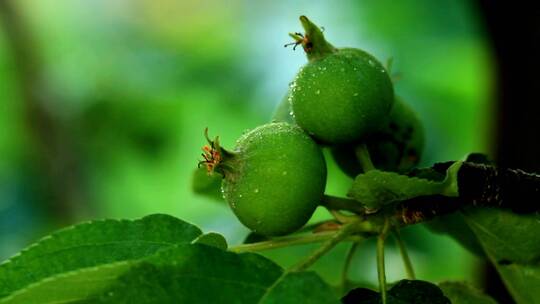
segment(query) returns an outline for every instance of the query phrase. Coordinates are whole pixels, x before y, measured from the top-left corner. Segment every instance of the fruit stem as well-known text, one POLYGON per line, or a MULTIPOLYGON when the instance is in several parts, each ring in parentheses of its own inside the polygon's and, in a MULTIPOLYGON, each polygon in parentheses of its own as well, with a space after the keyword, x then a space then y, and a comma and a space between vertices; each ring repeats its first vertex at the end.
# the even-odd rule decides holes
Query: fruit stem
POLYGON ((383 304, 387 304, 387 294, 386 279, 385 270, 384 249, 384 245, 385 241, 389 228, 389 223, 388 219, 386 219, 383 227, 378 237, 377 242, 377 267, 379 286, 381 296, 383 304))
POLYGON ((339 231, 335 233, 331 237, 309 256, 305 259, 289 269, 288 271, 301 271, 306 269, 313 265, 314 263, 333 248, 339 243, 346 238, 356 231, 359 221, 356 221, 343 225, 339 231))
POLYGON ((400 250, 400 253, 402 257, 407 275, 408 279, 413 280, 415 280, 415 273, 406 247, 401 236, 399 229, 393 229, 393 234, 397 244, 400 250))
POLYGON ((362 144, 357 147, 356 146, 355 153, 357 158, 364 172, 364 173, 368 171, 376 169, 372 162, 369 152, 366 145, 362 144))
MULTIPOLYGON (((242 244, 230 247, 229 251, 238 253, 245 252, 261 251, 285 247, 296 245, 308 244, 312 243, 323 242, 328 240, 332 238, 337 232, 322 232, 318 233, 309 235, 301 235, 289 236, 277 238, 267 241, 260 242, 247 244, 242 244)), ((359 237, 355 236, 353 240, 357 240, 359 237)))
POLYGON ((295 40, 294 44, 296 48, 297 45, 302 45, 303 48, 309 61, 317 60, 337 51, 336 48, 326 41, 322 30, 305 16, 300 16, 300 21, 305 32, 304 34, 298 33, 292 33, 288 34, 295 40))
POLYGON ((322 199, 320 204, 330 210, 346 210, 358 214, 365 214, 365 209, 358 201, 350 199, 332 196, 328 195, 324 195, 322 199))
MULTIPOLYGON (((346 288, 347 287, 349 270, 352 263, 353 258, 360 243, 358 242, 354 242, 349 249, 347 253, 342 272, 341 283, 342 281, 342 288, 346 288)), ((347 290, 343 290, 344 292, 347 290)))

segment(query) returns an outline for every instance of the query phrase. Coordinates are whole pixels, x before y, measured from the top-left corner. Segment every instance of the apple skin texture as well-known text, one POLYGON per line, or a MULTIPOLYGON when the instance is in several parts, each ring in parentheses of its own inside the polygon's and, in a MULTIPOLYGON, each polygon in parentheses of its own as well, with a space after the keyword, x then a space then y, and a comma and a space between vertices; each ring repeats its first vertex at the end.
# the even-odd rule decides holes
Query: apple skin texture
POLYGON ((231 168, 226 171, 225 178, 222 185, 224 197, 239 220, 247 227, 257 233, 267 236, 275 236, 289 234, 301 228, 309 219, 318 205, 324 193, 327 174, 326 164, 320 148, 314 141, 297 126, 285 123, 271 123, 256 128, 244 135, 238 140, 233 159, 226 164, 231 168))
POLYGON ((356 142, 381 128, 394 102, 394 95, 392 82, 387 72, 380 62, 369 54, 359 49, 343 48, 308 63, 300 70, 292 84, 290 100, 295 122, 309 134, 322 143, 331 144, 340 144, 356 142))

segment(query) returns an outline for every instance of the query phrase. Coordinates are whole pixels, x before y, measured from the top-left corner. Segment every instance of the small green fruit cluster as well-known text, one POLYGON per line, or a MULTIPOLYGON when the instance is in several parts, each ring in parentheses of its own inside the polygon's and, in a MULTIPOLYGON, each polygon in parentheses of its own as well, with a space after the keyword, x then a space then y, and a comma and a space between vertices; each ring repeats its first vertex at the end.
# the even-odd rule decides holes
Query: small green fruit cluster
POLYGON ((373 56, 362 50, 350 48, 336 48, 326 41, 321 30, 306 17, 301 15, 300 19, 306 34, 290 34, 296 40, 291 44, 302 46, 308 58, 308 62, 298 73, 284 99, 275 112, 273 122, 256 128, 241 137, 232 152, 220 147, 218 138, 212 140, 206 135, 209 145, 203 148, 203 161, 209 172, 217 172, 223 176, 222 188, 224 197, 239 220, 253 231, 266 236, 284 235, 296 231, 306 223, 322 200, 327 178, 327 169, 320 145, 331 145, 336 160, 345 172, 355 175, 361 172, 355 152, 358 146, 368 145, 374 157, 376 167, 389 170, 405 170, 415 164, 420 155, 423 144, 423 131, 420 123, 412 110, 394 96, 393 86, 387 71, 373 56))

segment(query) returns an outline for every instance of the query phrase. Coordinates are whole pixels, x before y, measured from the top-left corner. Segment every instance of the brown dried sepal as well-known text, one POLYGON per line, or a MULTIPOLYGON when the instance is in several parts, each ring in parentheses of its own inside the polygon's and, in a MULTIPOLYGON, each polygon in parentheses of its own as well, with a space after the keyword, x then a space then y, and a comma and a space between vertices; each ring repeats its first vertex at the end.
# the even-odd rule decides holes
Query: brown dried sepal
POLYGON ((215 168, 220 164, 222 160, 222 156, 221 149, 219 143, 219 137, 217 137, 213 140, 210 139, 208 135, 208 128, 206 128, 204 134, 208 144, 202 147, 203 154, 201 154, 204 160, 199 161, 198 166, 205 165, 209 174, 214 172, 215 168))

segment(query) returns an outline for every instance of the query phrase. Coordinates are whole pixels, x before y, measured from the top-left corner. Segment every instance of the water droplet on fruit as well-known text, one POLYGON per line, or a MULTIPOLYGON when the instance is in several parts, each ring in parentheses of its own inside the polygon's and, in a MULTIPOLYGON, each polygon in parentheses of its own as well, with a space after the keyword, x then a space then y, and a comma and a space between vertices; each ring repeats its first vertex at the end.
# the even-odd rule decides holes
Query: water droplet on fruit
POLYGON ((369 65, 374 66, 375 66, 375 62, 374 61, 370 59, 371 60, 368 60, 369 65))
POLYGON ((257 187, 254 191, 254 193, 259 193, 259 189, 257 187))
POLYGON ((283 171, 282 174, 282 175, 286 176, 284 175, 287 175, 287 171, 283 171))
POLYGON ((322 70, 325 71, 326 71, 327 67, 323 67, 322 70))
POLYGON ((341 72, 345 72, 345 68, 341 68, 340 70, 341 72))
POLYGON ((357 92, 352 95, 354 96, 358 96, 360 94, 357 92))
POLYGON ((320 90, 318 90, 314 93, 317 95, 321 94, 320 93, 320 90))

